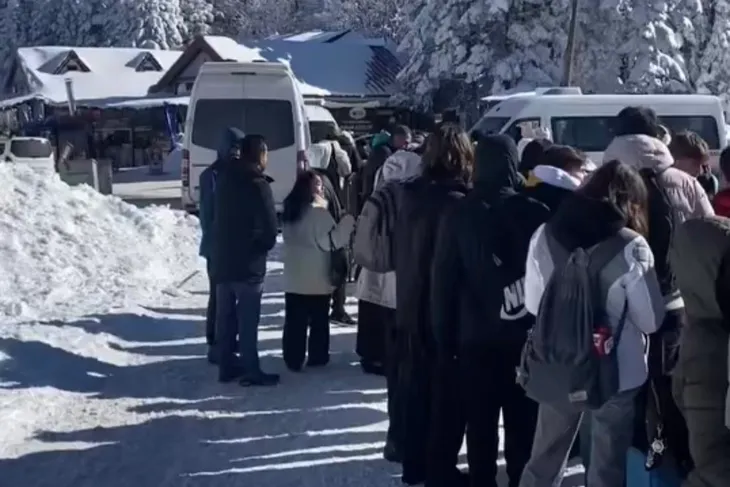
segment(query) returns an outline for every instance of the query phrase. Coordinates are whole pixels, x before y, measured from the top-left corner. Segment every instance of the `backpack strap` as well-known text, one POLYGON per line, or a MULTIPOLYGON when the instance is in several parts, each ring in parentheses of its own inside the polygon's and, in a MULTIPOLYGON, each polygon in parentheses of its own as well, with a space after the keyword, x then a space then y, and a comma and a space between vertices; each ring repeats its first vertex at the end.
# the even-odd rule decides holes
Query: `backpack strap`
MULTIPOLYGON (((587 251, 590 259, 589 266, 591 276, 600 276, 601 269, 607 265, 612 260, 625 248, 627 244, 634 240, 638 234, 630 229, 624 227, 614 236, 596 245, 587 251)), ((615 331, 615 346, 617 346, 624 329, 628 311, 628 302, 626 299, 615 331)), ((596 289, 601 295, 595 299, 601 299, 605 301, 606 297, 602 293, 601 286, 597 284, 596 289)))

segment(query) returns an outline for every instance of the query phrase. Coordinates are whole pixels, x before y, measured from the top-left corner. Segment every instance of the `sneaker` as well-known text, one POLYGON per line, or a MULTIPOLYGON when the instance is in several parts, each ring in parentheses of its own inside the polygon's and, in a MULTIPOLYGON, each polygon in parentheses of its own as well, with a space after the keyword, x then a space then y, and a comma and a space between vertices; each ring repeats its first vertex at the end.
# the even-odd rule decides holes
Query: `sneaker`
POLYGON ((342 312, 340 313, 333 313, 330 317, 330 321, 338 322, 342 324, 349 325, 354 325, 358 322, 353 318, 346 312, 342 312))
POLYGON ((276 386, 280 383, 280 378, 279 374, 270 374, 261 372, 261 373, 254 375, 249 376, 245 376, 239 380, 239 385, 246 387, 271 387, 276 386))

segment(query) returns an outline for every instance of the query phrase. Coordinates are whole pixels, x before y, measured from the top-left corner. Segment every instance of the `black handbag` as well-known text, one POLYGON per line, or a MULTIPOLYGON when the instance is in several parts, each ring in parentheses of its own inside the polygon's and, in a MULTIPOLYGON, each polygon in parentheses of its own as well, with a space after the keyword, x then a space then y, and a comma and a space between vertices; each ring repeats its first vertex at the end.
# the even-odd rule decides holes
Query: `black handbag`
POLYGON ((349 262, 348 253, 345 248, 336 249, 332 237, 332 232, 329 233, 330 251, 330 263, 329 276, 331 284, 337 288, 338 288, 346 282, 349 271, 349 262))

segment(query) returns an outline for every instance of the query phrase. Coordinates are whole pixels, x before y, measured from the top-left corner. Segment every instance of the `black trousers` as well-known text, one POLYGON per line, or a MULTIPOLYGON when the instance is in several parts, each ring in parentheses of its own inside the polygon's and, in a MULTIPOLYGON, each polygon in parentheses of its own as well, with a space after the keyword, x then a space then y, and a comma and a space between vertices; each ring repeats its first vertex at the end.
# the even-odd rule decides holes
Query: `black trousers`
POLYGON ((206 344, 214 347, 215 343, 216 301, 216 283, 212 274, 212 264, 210 259, 207 259, 206 268, 209 285, 209 295, 206 313, 206 344))
POLYGON ((530 457, 537 419, 538 404, 527 397, 515 379, 515 369, 519 361, 520 351, 518 347, 493 348, 487 349, 482 347, 464 351, 460 357, 461 387, 466 407, 467 435, 467 453, 471 486, 476 487, 497 487, 500 427, 499 429, 500 411, 503 417, 504 435, 504 456, 506 461, 510 487, 518 487, 523 470, 530 457))
POLYGON ((386 336, 387 324, 389 319, 395 320, 394 315, 394 310, 366 301, 358 300, 358 319, 356 343, 356 352, 364 362, 384 364, 386 356, 386 336))
POLYGON ((395 448, 398 452, 402 452, 404 439, 403 436, 403 419, 402 417, 403 409, 398 407, 399 395, 399 371, 398 338, 396 324, 396 314, 395 309, 383 308, 383 320, 385 323, 385 368, 387 392, 387 408, 389 419, 389 426, 387 436, 388 440, 395 448))
POLYGON ((346 300, 347 282, 343 282, 338 288, 336 288, 332 295, 332 314, 337 317, 341 317, 342 315, 346 314, 345 307, 346 300))
POLYGON ((464 433, 464 421, 453 363, 439 363, 430 351, 424 349, 419 338, 405 331, 398 330, 399 353, 401 358, 400 364, 396 406, 400 413, 403 439, 402 450, 403 482, 410 485, 425 482, 426 487, 449 487, 455 484, 456 467, 464 433))
POLYGON ((329 317, 329 307, 331 295, 304 295, 289 293, 285 293, 285 320, 283 334, 283 357, 287 367, 293 370, 300 370, 304 363, 305 355, 308 355, 308 365, 326 365, 329 361, 329 346, 330 340, 329 317))

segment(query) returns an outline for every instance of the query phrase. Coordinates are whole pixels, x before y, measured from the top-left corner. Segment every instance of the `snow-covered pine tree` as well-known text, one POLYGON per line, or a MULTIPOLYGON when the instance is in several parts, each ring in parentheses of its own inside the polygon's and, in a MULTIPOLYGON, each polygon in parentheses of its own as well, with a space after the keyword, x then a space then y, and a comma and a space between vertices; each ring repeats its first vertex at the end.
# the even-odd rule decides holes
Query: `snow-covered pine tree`
POLYGON ((630 6, 628 19, 633 23, 632 27, 636 32, 633 36, 634 42, 626 42, 619 52, 626 58, 625 86, 628 91, 640 93, 678 93, 695 91, 691 72, 698 56, 698 52, 705 36, 701 2, 697 0, 634 0, 630 6))
POLYGON ((187 36, 191 38, 200 35, 205 35, 209 33, 214 20, 213 6, 209 0, 180 0, 180 6, 184 22, 186 26, 187 36))
POLYGON ((491 91, 497 93, 507 90, 530 89, 541 86, 556 86, 560 84, 563 70, 563 62, 570 19, 569 0, 513 0, 505 18, 507 29, 500 55, 492 71, 494 79, 491 91))
POLYGON ((405 63, 397 78, 400 87, 399 94, 396 99, 401 102, 425 109, 430 108, 432 100, 431 94, 439 87, 439 79, 430 79, 429 74, 431 55, 435 44, 433 38, 435 31, 434 27, 437 13, 437 2, 432 0, 423 0, 419 6, 410 10, 408 20, 409 27, 398 47, 398 52, 405 63))
POLYGON ((132 45, 137 46, 145 45, 147 47, 156 46, 162 49, 174 49, 182 46, 187 35, 186 29, 179 0, 127 0, 128 16, 132 45))
POLYGON ((721 97, 726 107, 730 109, 730 3, 726 0, 708 0, 704 8, 707 42, 703 44, 698 64, 699 72, 695 81, 696 92, 714 94, 721 97))

